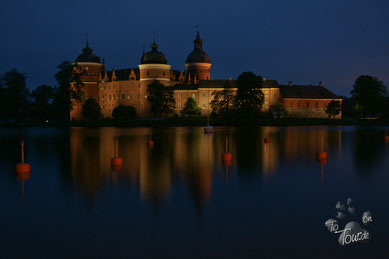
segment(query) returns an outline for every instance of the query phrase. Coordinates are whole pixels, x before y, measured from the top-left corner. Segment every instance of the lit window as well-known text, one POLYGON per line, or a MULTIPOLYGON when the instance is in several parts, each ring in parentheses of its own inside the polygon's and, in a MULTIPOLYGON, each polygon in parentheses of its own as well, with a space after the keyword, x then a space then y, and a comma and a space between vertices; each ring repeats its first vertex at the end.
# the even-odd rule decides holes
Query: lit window
POLYGON ((192 97, 194 100, 196 97, 196 96, 193 92, 192 97))

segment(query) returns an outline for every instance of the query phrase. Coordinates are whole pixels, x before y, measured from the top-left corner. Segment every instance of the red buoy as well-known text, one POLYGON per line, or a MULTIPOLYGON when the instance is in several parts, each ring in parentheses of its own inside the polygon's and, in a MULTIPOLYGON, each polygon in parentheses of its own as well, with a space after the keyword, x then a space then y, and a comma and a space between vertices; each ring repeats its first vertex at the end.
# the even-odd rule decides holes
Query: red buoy
POLYGON ((264 143, 270 143, 270 138, 269 137, 265 137, 264 139, 264 143))
POLYGON ((124 160, 120 157, 113 157, 111 160, 111 165, 122 165, 123 161, 124 160))
POLYGON ((223 162, 227 161, 231 161, 232 159, 232 154, 228 152, 228 136, 226 136, 226 142, 225 151, 222 155, 222 160, 223 162))
POLYGON ((226 152, 222 154, 222 158, 223 162, 227 161, 231 161, 232 159, 232 154, 228 152, 226 152))
POLYGON ((21 156, 22 162, 16 165, 16 172, 19 174, 29 174, 31 169, 29 164, 28 163, 24 163, 24 142, 22 139, 21 144, 21 156))
POLYGON ((325 152, 318 152, 316 155, 316 157, 318 160, 323 159, 327 159, 327 153, 325 152))

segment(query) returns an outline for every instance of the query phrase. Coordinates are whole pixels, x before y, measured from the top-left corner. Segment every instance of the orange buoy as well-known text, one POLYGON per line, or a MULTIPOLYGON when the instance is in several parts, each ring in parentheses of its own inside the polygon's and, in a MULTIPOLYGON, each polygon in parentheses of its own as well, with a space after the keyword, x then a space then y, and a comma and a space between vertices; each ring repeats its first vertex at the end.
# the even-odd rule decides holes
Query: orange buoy
POLYGON ((24 163, 24 142, 22 139, 21 144, 21 156, 22 162, 16 165, 16 172, 19 174, 29 174, 31 169, 29 164, 28 163, 24 163))
POLYGON ((113 157, 111 160, 111 165, 122 165, 123 161, 124 160, 120 157, 113 157))
POLYGON ((228 152, 226 152, 222 154, 222 158, 223 162, 226 161, 231 161, 232 159, 232 154, 228 152))
POLYGON ((264 143, 270 143, 270 138, 269 137, 265 137, 264 139, 264 143))
POLYGON ((327 159, 327 153, 325 152, 318 152, 316 155, 317 160, 323 159, 327 159))
POLYGON ((226 142, 225 151, 222 155, 222 161, 231 161, 232 159, 232 154, 228 152, 228 136, 226 136, 226 142))

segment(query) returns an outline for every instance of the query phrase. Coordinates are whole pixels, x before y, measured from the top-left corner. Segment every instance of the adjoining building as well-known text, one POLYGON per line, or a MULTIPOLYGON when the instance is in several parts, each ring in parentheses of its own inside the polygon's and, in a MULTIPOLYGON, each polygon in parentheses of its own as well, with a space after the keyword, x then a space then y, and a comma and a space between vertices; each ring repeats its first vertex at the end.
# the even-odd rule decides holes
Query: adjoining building
MULTIPOLYGON (((236 80, 229 79, 225 80, 214 80, 211 76, 211 60, 203 48, 203 42, 200 37, 199 31, 197 31, 193 50, 188 56, 185 63, 186 71, 172 70, 164 54, 158 50, 158 46, 154 41, 149 52, 143 53, 138 67, 107 71, 104 62, 94 54, 88 43, 74 63, 78 66, 76 73, 82 73, 81 79, 84 84, 83 89, 86 98, 95 98, 100 104, 103 117, 108 118, 112 117, 112 112, 115 107, 121 105, 130 105, 135 107, 139 117, 152 117, 149 103, 147 99, 147 86, 156 80, 167 86, 173 87, 175 100, 175 110, 178 114, 183 108, 188 97, 194 98, 198 103, 203 115, 207 115, 211 110, 210 104, 214 92, 223 90, 227 81, 235 92, 236 90, 236 80)), ((317 86, 292 85, 291 81, 288 85, 279 85, 277 81, 263 79, 262 89, 265 99, 261 110, 268 111, 271 105, 282 103, 285 107, 289 117, 320 118, 328 117, 325 111, 328 104, 333 100, 341 102, 343 100, 324 87, 321 83, 317 86)), ((82 119, 81 104, 75 103, 70 115, 72 119, 82 119)), ((342 118, 340 113, 336 118, 342 118)))

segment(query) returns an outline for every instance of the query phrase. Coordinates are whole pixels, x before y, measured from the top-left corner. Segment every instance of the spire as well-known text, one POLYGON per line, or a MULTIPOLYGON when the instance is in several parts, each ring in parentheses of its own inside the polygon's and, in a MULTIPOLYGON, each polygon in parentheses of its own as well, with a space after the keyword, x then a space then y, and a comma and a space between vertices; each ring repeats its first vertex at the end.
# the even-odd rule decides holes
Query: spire
POLYGON ((200 37, 199 28, 198 24, 197 26, 196 24, 197 32, 196 39, 194 41, 194 48, 197 49, 202 49, 202 41, 200 37))
POLYGON ((91 54, 93 51, 89 46, 89 41, 88 34, 87 32, 86 39, 86 46, 83 50, 83 52, 87 54, 91 54))

